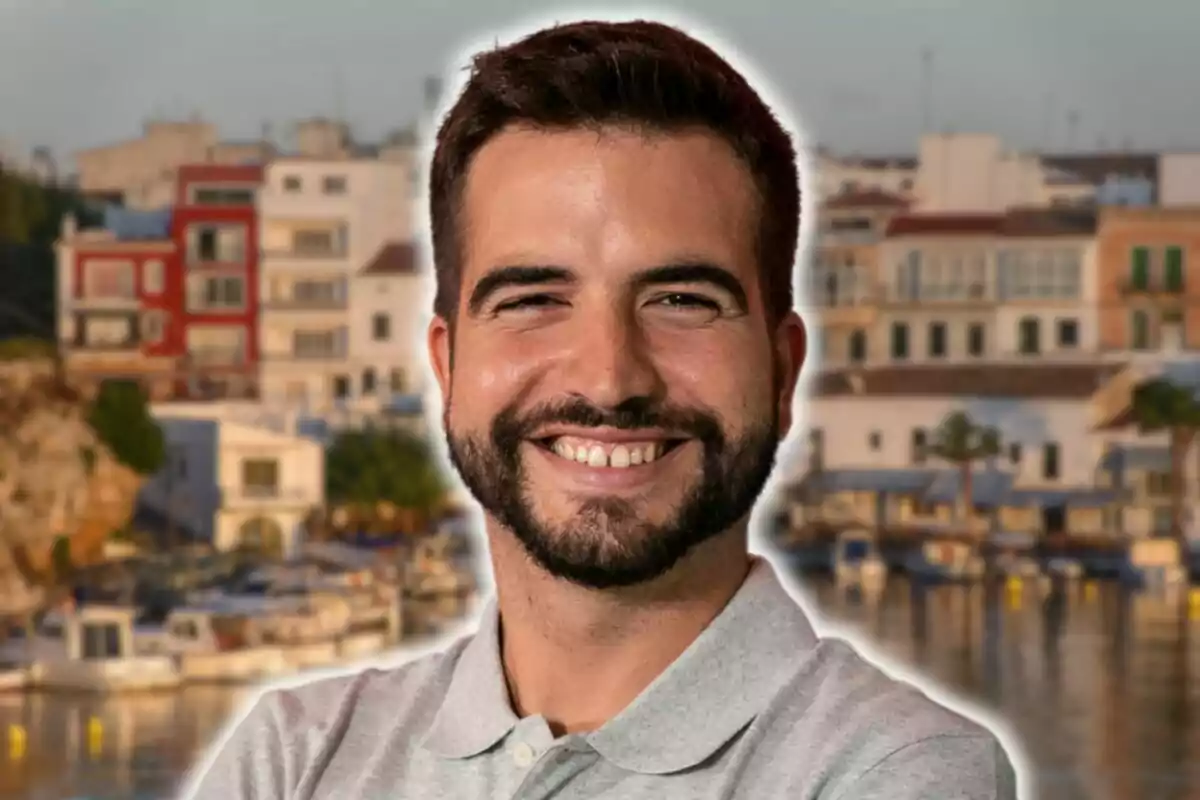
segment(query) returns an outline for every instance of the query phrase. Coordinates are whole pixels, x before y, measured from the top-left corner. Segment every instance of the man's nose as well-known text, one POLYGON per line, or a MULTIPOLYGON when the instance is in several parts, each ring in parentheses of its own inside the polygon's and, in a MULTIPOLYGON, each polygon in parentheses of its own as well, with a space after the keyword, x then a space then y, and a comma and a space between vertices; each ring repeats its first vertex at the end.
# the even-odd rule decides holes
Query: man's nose
POLYGON ((580 331, 574 347, 565 390, 580 395, 599 407, 614 408, 633 398, 659 399, 665 392, 665 386, 646 336, 632 313, 613 311, 598 319, 594 317, 580 331))

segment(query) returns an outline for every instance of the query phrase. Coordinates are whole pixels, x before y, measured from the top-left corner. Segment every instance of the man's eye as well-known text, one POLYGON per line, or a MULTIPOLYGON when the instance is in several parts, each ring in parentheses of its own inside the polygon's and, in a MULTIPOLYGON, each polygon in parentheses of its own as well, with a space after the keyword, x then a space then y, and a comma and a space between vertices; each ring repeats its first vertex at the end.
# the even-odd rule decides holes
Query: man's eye
POLYGON ((498 303, 493 310, 498 313, 514 310, 523 310, 562 304, 560 300, 550 295, 539 294, 518 297, 498 303))
POLYGON ((711 311, 720 311, 721 307, 719 303, 709 298, 700 295, 678 292, 663 295, 653 300, 657 304, 675 308, 690 309, 701 309, 711 311))

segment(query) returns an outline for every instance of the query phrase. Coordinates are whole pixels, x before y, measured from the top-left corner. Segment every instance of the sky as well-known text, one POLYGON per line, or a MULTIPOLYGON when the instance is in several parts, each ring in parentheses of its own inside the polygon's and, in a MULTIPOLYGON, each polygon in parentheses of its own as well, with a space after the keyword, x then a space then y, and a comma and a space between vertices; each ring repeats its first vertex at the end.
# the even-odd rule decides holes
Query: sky
POLYGON ((506 25, 541 14, 567 21, 594 7, 626 12, 679 9, 719 34, 771 79, 808 135, 806 139, 845 153, 914 153, 925 115, 922 51, 928 50, 934 129, 993 132, 1015 147, 1049 150, 1132 147, 1194 149, 1200 146, 1200 4, 1174 0, 781 0, 690 0, 685 4, 608 3, 600 5, 496 0, 0 0, 0 138, 23 148, 47 144, 65 164, 73 151, 135 137, 149 116, 183 118, 196 113, 218 124, 225 138, 256 138, 268 122, 277 135, 286 135, 290 123, 305 116, 341 114, 353 124, 357 138, 369 142, 420 114, 424 77, 443 73, 463 47, 506 25), (1073 110, 1079 116, 1072 137, 1067 119, 1073 110))

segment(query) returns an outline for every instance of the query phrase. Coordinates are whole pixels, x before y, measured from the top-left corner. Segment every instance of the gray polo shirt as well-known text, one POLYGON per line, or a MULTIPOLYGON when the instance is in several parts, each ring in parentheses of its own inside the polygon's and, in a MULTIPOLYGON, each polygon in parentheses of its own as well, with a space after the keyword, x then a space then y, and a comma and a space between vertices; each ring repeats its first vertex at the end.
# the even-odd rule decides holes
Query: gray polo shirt
POLYGON ((494 603, 486 608, 476 634, 398 668, 316 681, 299 688, 271 691, 262 696, 224 744, 190 796, 199 800, 432 800, 493 798, 650 800, 816 798, 823 800, 1006 800, 1017 797, 1013 769, 997 739, 986 730, 877 670, 843 641, 819 637, 766 561, 757 561, 742 588, 699 638, 627 708, 596 731, 555 738, 544 717, 516 717, 509 702, 499 654, 498 617, 494 603))

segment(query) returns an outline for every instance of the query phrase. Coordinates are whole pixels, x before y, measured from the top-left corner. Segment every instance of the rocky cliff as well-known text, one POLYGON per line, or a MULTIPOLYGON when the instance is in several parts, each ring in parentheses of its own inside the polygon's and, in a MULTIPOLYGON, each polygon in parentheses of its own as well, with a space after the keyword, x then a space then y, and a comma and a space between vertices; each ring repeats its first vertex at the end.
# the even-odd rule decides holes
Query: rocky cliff
POLYGON ((81 565, 97 559, 109 534, 125 525, 131 514, 143 479, 116 461, 86 422, 88 403, 83 396, 56 383, 49 360, 0 361, 0 617, 21 615, 37 608, 44 600, 53 570, 52 552, 59 537, 67 537, 72 564, 81 565))

